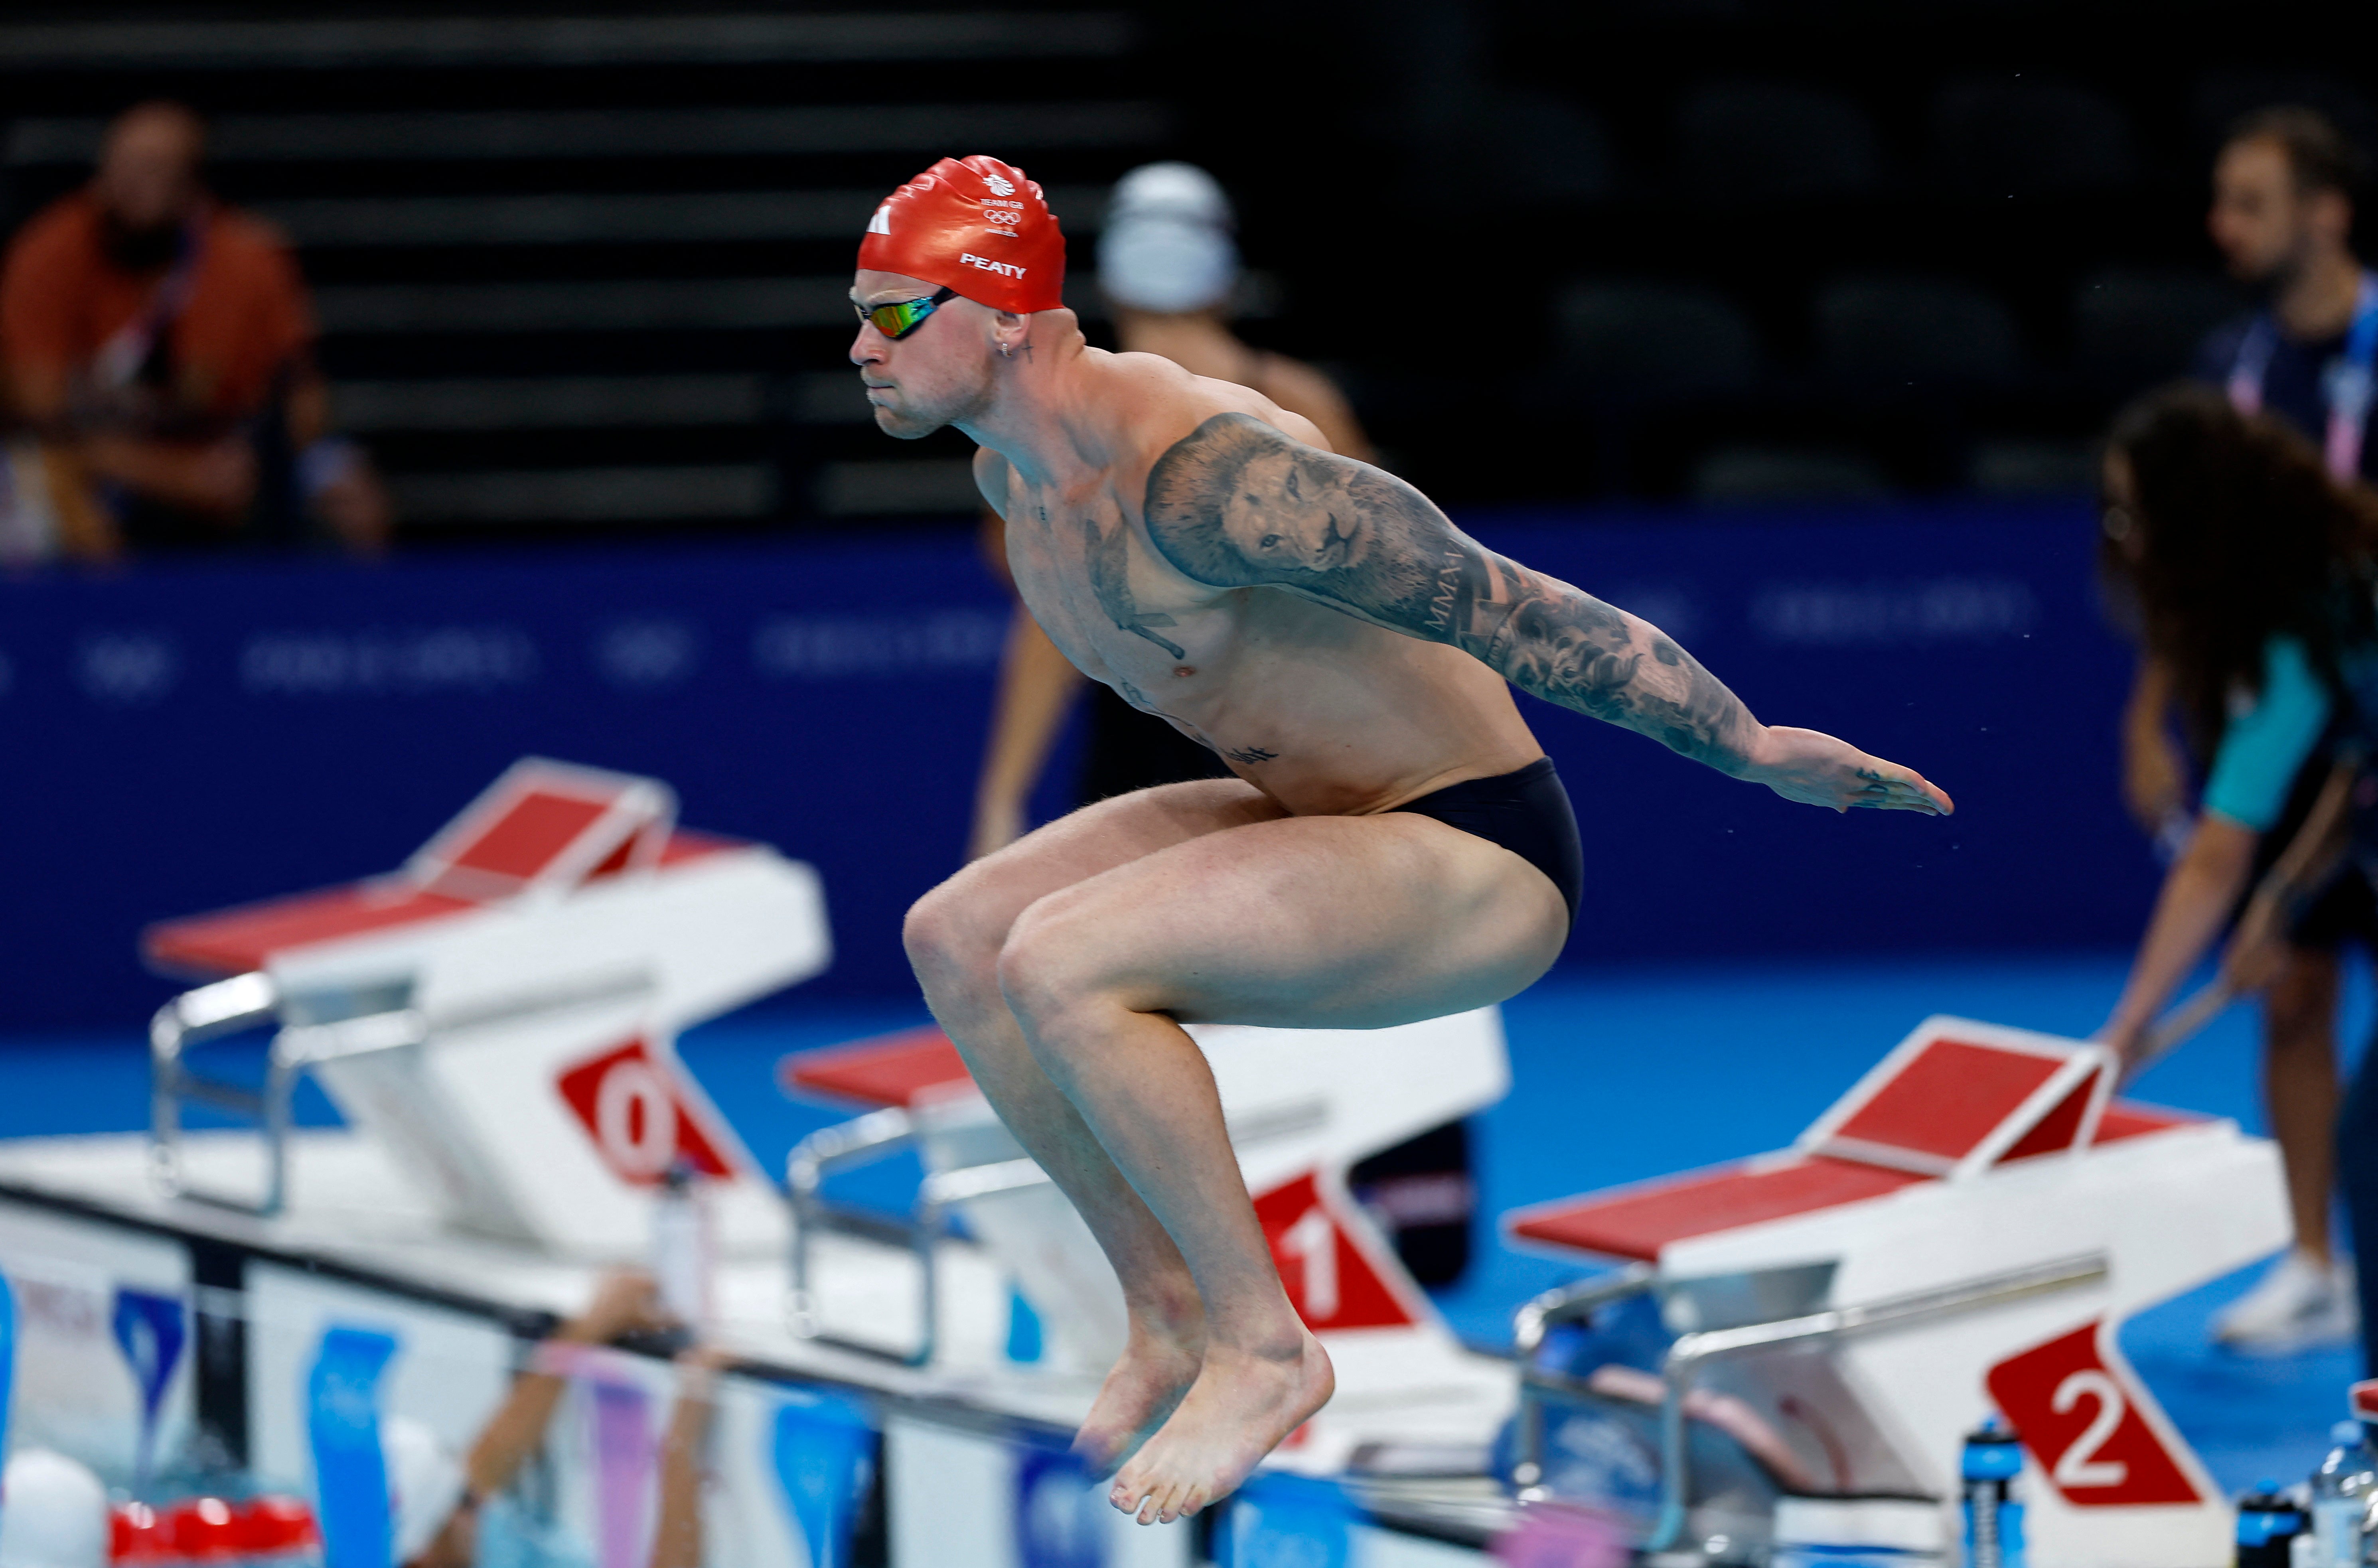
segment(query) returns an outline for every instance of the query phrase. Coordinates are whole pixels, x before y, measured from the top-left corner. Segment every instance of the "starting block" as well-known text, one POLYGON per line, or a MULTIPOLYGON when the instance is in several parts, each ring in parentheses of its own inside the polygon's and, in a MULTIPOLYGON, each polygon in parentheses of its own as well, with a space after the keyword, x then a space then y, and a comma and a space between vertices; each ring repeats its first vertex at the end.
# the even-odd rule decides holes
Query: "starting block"
MULTIPOLYGON (((1285 1030, 1229 1025, 1187 1026, 1213 1070, 1230 1132, 1258 1217, 1292 1303, 1330 1351, 1339 1382, 1336 1398, 1279 1456, 1292 1468, 1336 1471, 1364 1445, 1411 1450, 1479 1444, 1513 1407, 1514 1380, 1507 1363, 1465 1351, 1348 1187, 1348 1171, 1363 1158, 1495 1102, 1510 1083, 1498 1009, 1379 1030, 1285 1030)), ((836 1222, 819 1188, 831 1170, 913 1147, 925 1167, 915 1227, 930 1299, 931 1245, 947 1213, 958 1213, 1039 1316, 1052 1369, 1097 1378, 1123 1348, 1124 1313, 1113 1273, 1074 1208, 999 1121, 946 1036, 931 1027, 790 1058, 782 1075, 787 1088, 877 1107, 850 1122, 815 1133, 792 1154, 787 1179, 795 1205, 795 1324, 820 1335, 825 1289, 810 1260, 811 1238, 836 1222)), ((921 1364, 933 1359, 931 1336, 907 1357, 921 1364)))
POLYGON ((674 793, 657 781, 530 758, 513 765, 392 876, 157 925, 144 933, 145 956, 165 971, 229 976, 169 1002, 152 1023, 152 1167, 170 1191, 268 1215, 285 1203, 290 1097, 298 1076, 312 1074, 352 1124, 378 1142, 451 1227, 568 1257, 636 1257, 647 1249, 653 1193, 674 1168, 706 1179, 720 1245, 742 1251, 779 1245, 785 1218, 774 1188, 675 1053, 674 1039, 687 1026, 823 970, 831 955, 822 890, 813 870, 766 847, 678 828, 674 793), (180 1110, 193 1100, 258 1119, 268 1142, 264 1191, 254 1198, 199 1191, 185 1178, 180 1110), (195 1071, 190 1053, 208 1038, 277 1024, 264 1093, 237 1090, 195 1071))
MULTIPOLYGON (((1543 1297, 1519 1313, 1517 1338, 1531 1352, 1555 1322, 1583 1318, 1630 1289, 1657 1292, 1673 1342, 1662 1375, 1663 1508, 1653 1546, 1689 1545, 1687 1412, 1714 1391, 1769 1447, 1784 1489, 1842 1496, 1926 1496, 1941 1501, 1942 1540, 1951 1540, 1960 1440, 1995 1407, 2024 1442, 2031 1555, 2044 1568, 2127 1568, 2228 1560, 2232 1519, 2225 1500, 2120 1351, 2118 1330, 2133 1314, 2285 1246, 2290 1232, 2276 1148, 2232 1124, 2113 1100, 2117 1065, 2104 1047, 1941 1016, 1919 1026, 1784 1151, 1721 1167, 1523 1210, 1505 1219, 1516 1243, 1627 1261, 1630 1272, 1543 1297)), ((1576 1380, 1531 1373, 1519 1424, 1519 1482, 1538 1487, 1544 1477, 1543 1401, 1573 1395, 1576 1380)))

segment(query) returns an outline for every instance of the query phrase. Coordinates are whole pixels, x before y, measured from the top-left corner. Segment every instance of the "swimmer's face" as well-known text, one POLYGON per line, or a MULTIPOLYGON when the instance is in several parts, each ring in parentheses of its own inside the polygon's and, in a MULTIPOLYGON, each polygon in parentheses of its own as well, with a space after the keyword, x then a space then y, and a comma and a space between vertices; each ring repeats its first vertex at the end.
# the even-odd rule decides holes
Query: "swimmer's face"
POLYGON ((1312 573, 1327 572, 1348 565, 1354 547, 1352 499, 1346 485, 1347 470, 1339 465, 1315 461, 1297 449, 1266 449, 1246 463, 1222 509, 1225 534, 1248 559, 1312 573))
MULTIPOLYGON (((954 295, 897 341, 862 320, 847 357, 859 369, 879 428, 898 438, 916 440, 949 425, 966 423, 987 409, 991 394, 1000 332, 1015 340, 1021 318, 954 295)), ((895 273, 858 271, 850 298, 861 309, 933 296, 940 286, 895 273)))
POLYGON ((2224 148, 2215 167, 2213 202, 2207 217, 2208 232, 2224 256, 2234 277, 2250 283, 2281 282, 2306 261, 2313 250, 2328 239, 2341 245, 2350 223, 2350 205, 2339 192, 2301 189, 2284 145, 2272 138, 2251 137, 2224 148))

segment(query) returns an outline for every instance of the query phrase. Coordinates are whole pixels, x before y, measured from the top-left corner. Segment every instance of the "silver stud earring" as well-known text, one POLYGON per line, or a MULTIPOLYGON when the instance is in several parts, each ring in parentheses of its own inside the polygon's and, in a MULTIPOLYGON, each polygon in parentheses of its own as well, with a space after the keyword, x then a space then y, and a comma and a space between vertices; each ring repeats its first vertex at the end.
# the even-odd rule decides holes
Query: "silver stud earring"
POLYGON ((1012 359, 1012 346, 1003 340, 998 345, 1003 357, 1012 359))

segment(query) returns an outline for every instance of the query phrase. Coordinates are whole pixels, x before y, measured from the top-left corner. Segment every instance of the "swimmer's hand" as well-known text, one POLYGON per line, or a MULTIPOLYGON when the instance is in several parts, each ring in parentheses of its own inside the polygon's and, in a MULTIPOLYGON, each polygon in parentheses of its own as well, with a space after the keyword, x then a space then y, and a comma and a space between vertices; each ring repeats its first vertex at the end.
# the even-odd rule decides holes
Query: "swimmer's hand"
POLYGON ((1937 816, 1950 815, 1955 808, 1947 794, 1911 770, 1870 756, 1836 738, 1815 731, 1784 726, 1764 726, 1736 776, 1766 784, 1785 799, 1844 811, 1853 808, 1916 811, 1937 816))

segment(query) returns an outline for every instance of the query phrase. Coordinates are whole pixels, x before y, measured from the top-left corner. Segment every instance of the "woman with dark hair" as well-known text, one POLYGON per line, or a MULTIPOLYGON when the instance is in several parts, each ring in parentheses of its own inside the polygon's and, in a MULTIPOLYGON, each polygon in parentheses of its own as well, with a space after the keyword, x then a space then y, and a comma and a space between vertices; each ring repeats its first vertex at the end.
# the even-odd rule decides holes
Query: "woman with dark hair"
MULTIPOLYGON (((2367 729, 2363 687, 2378 640, 2372 586, 2378 576, 2378 501, 2334 481, 2306 440, 2267 416, 2242 414, 2212 388, 2186 385, 2149 394, 2120 417, 2106 452, 2103 559, 2118 594, 2135 613, 2146 654, 2166 668, 2195 755, 2208 760, 2198 820, 2167 878, 2105 1039, 2135 1066, 2156 1016, 2225 927, 2239 918, 2224 973, 2235 990, 2263 989, 2276 971, 2278 949, 2316 898, 2324 910, 2352 897, 2367 912, 2367 890, 2334 850, 2344 799, 2320 759, 2350 748, 2367 729), (2273 831, 2314 817, 2304 833, 2273 831), (2324 808, 2292 796, 2333 795, 2324 808)), ((2216 1334, 2249 1347, 2278 1351, 2351 1337, 2356 1317, 2348 1273, 2329 1244, 2328 1206, 2336 1151, 2337 1073, 2333 1053, 2265 1052, 2265 1095, 2286 1167, 2297 1241, 2253 1295, 2230 1311, 2216 1334)), ((2356 1208, 2358 1227, 2378 1224, 2378 1189, 2356 1208)))

